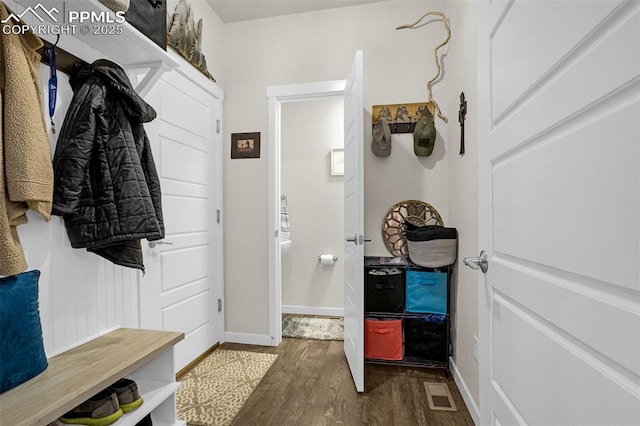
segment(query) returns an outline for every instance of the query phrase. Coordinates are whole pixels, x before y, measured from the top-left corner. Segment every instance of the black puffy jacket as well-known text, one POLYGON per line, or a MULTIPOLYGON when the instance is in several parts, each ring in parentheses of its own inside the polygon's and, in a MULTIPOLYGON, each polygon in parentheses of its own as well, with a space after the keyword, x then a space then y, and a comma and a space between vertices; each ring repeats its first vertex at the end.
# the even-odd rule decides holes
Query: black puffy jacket
POLYGON ((160 184, 143 123, 152 121, 156 116, 156 111, 136 93, 122 68, 109 60, 99 60, 88 66, 77 69, 72 73, 70 80, 74 95, 59 136, 54 157, 54 181, 53 214, 63 216, 68 236, 73 248, 84 248, 122 266, 144 269, 140 239, 157 240, 164 237, 160 184))

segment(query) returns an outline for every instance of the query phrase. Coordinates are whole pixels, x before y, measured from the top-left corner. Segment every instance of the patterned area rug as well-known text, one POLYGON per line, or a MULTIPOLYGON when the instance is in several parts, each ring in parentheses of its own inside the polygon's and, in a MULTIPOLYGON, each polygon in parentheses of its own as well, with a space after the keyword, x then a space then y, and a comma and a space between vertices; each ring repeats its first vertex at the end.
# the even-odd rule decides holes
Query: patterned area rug
POLYGON ((186 421, 188 426, 210 426, 229 425, 233 420, 247 399, 278 356, 271 354, 224 350, 218 349, 208 356, 191 371, 180 379, 182 385, 177 394, 177 402, 178 418, 186 421))
POLYGON ((282 337, 288 337, 321 340, 344 340, 344 323, 343 318, 322 318, 300 317, 288 317, 283 320, 283 324, 282 337))

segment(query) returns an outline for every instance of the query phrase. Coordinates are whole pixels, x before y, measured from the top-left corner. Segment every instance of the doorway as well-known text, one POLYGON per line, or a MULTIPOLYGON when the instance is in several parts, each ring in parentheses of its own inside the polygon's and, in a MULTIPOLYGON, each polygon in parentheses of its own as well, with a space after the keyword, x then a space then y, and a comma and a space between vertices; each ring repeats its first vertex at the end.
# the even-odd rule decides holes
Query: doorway
MULTIPOLYGON (((282 158, 282 106, 286 103, 311 101, 331 97, 343 98, 346 80, 276 86, 267 87, 267 94, 269 101, 269 138, 272 142, 269 146, 269 226, 268 230, 271 241, 269 245, 269 326, 272 346, 278 346, 282 340, 282 284, 283 276, 280 232, 281 226, 281 203, 283 194, 281 186, 282 158)), ((330 167, 329 161, 326 167, 330 167)))
POLYGON ((344 188, 343 158, 344 124, 344 101, 342 96, 332 96, 303 101, 283 103, 281 107, 281 162, 280 179, 281 201, 281 268, 282 314, 342 317, 344 293, 344 188), (326 260, 319 261, 322 254, 326 260))

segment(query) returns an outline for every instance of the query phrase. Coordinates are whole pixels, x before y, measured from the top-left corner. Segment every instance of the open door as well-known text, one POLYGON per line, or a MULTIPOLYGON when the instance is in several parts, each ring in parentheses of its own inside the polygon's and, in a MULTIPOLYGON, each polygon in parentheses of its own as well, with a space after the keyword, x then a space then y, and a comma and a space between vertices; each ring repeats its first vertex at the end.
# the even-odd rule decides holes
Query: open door
POLYGON ((480 246, 488 255, 466 260, 485 267, 480 283, 480 425, 640 425, 640 244, 640 123, 640 3, 625 1, 574 2, 570 1, 534 2, 517 0, 479 3, 479 83, 479 206, 480 246))
POLYGON ((344 177, 345 239, 344 334, 344 350, 357 391, 364 392, 364 253, 363 148, 364 144, 363 135, 364 128, 363 103, 363 52, 357 50, 344 92, 345 166, 344 177))

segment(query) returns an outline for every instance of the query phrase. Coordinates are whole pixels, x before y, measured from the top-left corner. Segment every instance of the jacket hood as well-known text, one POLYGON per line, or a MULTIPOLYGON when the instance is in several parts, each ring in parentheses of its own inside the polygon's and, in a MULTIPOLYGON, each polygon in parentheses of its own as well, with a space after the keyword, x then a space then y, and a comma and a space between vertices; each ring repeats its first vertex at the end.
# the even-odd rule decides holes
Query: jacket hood
POLYGON ((117 93, 129 117, 143 123, 149 122, 156 118, 156 112, 151 105, 145 102, 143 98, 136 93, 131 83, 123 69, 117 64, 111 61, 104 59, 99 59, 89 65, 83 66, 77 66, 72 73, 70 79, 70 83, 75 93, 79 86, 93 76, 98 78, 103 81, 106 85, 117 93))

